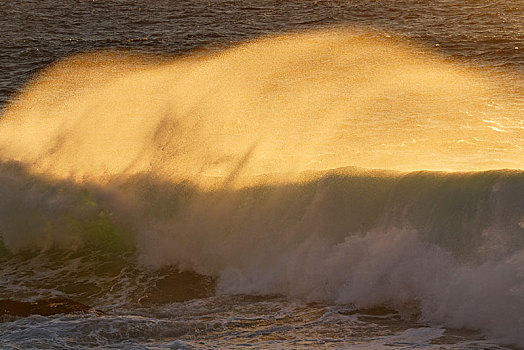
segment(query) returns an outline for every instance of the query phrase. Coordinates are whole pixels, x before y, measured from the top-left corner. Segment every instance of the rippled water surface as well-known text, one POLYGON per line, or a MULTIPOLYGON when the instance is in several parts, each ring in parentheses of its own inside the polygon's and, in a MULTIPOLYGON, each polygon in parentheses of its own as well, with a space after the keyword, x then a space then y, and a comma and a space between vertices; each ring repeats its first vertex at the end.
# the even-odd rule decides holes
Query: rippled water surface
POLYGON ((369 26, 394 32, 401 36, 416 40, 428 47, 436 46, 444 55, 459 58, 470 64, 517 69, 516 74, 522 74, 524 63, 524 6, 520 0, 502 1, 395 0, 317 1, 296 0, 282 1, 265 0, 229 1, 210 0, 180 1, 72 1, 7 1, 0 9, 2 39, 0 61, 0 102, 4 102, 40 69, 62 57, 76 53, 102 49, 127 49, 178 54, 201 47, 214 48, 251 39, 262 35, 334 25, 369 26))

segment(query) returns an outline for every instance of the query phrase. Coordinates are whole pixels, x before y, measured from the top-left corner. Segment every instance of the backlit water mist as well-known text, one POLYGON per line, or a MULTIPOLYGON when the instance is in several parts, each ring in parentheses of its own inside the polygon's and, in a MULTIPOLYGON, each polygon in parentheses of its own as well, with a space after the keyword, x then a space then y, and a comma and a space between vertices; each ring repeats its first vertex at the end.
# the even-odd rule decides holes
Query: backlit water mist
POLYGON ((503 91, 494 77, 441 60, 397 40, 374 33, 332 29, 327 31, 267 38, 214 54, 158 61, 134 55, 101 53, 71 58, 52 67, 28 87, 3 116, 0 147, 2 158, 22 161, 45 172, 60 176, 100 176, 151 171, 162 176, 187 178, 199 183, 204 176, 226 176, 234 170, 249 175, 298 172, 349 166, 403 170, 480 170, 502 168, 517 168, 523 163, 524 127, 520 118, 522 110, 522 92, 503 91))

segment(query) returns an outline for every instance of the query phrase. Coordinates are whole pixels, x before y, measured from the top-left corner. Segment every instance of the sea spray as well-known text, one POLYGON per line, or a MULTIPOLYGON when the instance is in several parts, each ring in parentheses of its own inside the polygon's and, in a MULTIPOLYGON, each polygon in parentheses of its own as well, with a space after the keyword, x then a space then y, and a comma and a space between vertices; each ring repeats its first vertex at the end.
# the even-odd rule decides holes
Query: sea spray
POLYGON ((250 176, 271 173, 283 174, 290 181, 296 173, 349 166, 403 170, 484 170, 496 168, 519 168, 522 164, 523 130, 518 123, 521 107, 518 93, 503 90, 491 76, 438 58, 399 40, 376 33, 359 30, 337 29, 264 38, 214 54, 168 59, 121 53, 95 53, 71 58, 56 64, 37 77, 7 108, 0 122, 0 154, 3 160, 18 160, 30 165, 33 170, 62 177, 81 179, 86 176, 101 180, 108 175, 136 174, 149 171, 175 181, 187 179, 198 185, 213 186, 215 177, 226 178, 245 159, 236 180, 240 185, 250 182, 250 176))

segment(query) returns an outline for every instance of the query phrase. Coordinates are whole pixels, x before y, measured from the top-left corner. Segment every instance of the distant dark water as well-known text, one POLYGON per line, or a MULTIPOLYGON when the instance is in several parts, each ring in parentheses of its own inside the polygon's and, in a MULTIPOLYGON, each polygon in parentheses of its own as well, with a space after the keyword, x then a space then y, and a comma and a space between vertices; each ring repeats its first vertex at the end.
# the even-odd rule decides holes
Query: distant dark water
POLYGON ((515 69, 521 74, 524 68, 524 4, 519 0, 504 1, 392 0, 357 0, 353 1, 329 0, 288 0, 284 1, 266 0, 205 0, 155 1, 141 2, 125 0, 72 1, 40 0, 4 2, 0 8, 0 105, 4 103, 40 69, 65 56, 99 49, 119 49, 180 54, 198 48, 216 48, 268 34, 337 25, 370 26, 414 40, 445 55, 460 59, 470 64, 494 68, 515 69))

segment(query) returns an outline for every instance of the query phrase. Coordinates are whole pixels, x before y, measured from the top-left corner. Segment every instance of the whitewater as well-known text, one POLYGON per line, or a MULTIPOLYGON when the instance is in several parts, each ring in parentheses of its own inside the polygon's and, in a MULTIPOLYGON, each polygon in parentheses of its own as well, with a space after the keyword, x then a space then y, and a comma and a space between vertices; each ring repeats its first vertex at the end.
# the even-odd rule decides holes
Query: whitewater
MULTIPOLYGON (((0 314, 0 340, 6 349, 59 348, 206 349, 210 348, 499 349, 524 348, 524 96, 521 61, 494 67, 469 64, 441 54, 395 32, 360 26, 336 25, 257 35, 246 40, 178 54, 122 50, 118 47, 65 56, 44 67, 4 105, 0 119, 0 298, 25 302, 66 297, 94 308, 85 313, 21 316, 0 314)), ((509 23, 520 23, 517 10, 509 23)))

